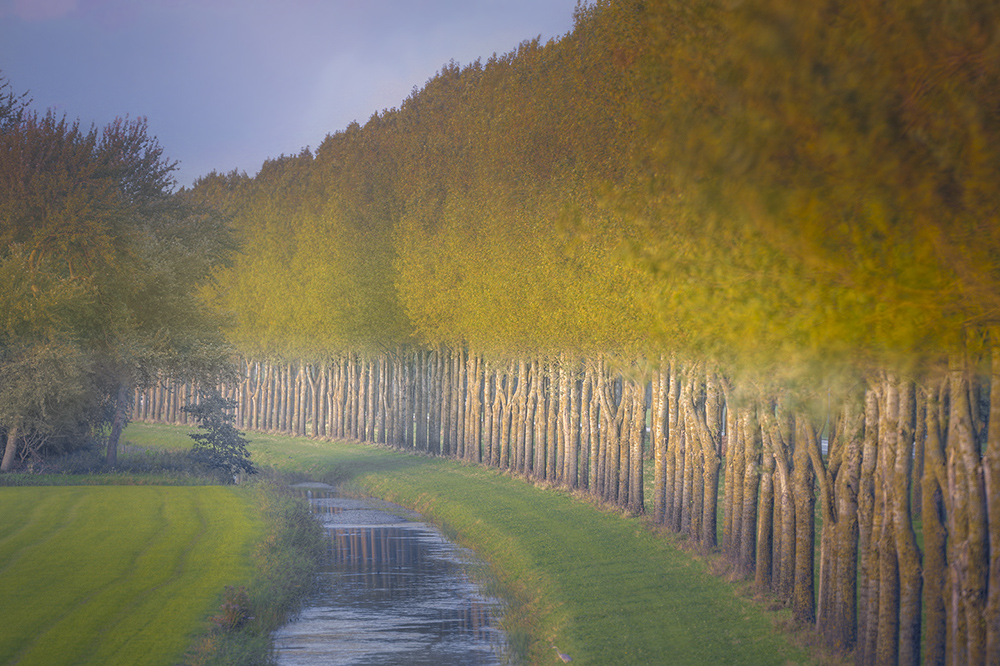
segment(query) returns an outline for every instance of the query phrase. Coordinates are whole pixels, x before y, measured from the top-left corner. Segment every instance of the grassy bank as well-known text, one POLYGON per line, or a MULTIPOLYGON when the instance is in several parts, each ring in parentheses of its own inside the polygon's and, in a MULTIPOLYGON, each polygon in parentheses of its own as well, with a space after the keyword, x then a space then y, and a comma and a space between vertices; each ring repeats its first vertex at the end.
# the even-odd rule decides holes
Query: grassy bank
POLYGON ((272 648, 271 634, 286 622, 290 614, 296 611, 303 595, 310 588, 324 542, 322 529, 304 502, 290 495, 284 485, 265 480, 257 480, 246 491, 251 495, 253 508, 262 525, 262 536, 256 543, 250 557, 252 571, 243 585, 226 587, 221 604, 209 621, 209 629, 196 641, 185 662, 191 666, 245 666, 270 663, 272 648))
POLYGON ((262 527, 249 508, 247 494, 220 487, 91 486, 0 487, 0 663, 34 664, 165 665, 178 663, 196 635, 204 629, 205 618, 218 607, 220 591, 227 585, 250 578, 250 546, 260 539, 262 527))
MULTIPOLYGON (((535 486, 486 469, 428 457, 406 455, 374 447, 331 443, 253 433, 250 447, 257 462, 321 481, 344 482, 358 489, 414 508, 442 524, 447 532, 489 561, 512 602, 507 627, 517 641, 524 642, 532 663, 553 663, 552 644, 581 664, 788 664, 806 663, 806 656, 773 629, 773 617, 736 595, 733 587, 706 572, 704 565, 672 546, 669 540, 652 533, 643 521, 609 513, 562 493, 535 486)), ((187 446, 184 429, 157 425, 132 424, 125 435, 133 442, 170 448, 187 446)))

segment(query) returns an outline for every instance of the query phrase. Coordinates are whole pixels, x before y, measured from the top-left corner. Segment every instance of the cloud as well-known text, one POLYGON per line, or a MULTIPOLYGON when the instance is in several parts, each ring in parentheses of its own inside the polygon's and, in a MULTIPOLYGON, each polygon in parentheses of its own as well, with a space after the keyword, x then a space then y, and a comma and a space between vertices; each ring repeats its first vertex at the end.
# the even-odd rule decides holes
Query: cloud
POLYGON ((11 16, 28 21, 41 21, 61 18, 77 10, 78 0, 0 0, 0 19, 11 16))

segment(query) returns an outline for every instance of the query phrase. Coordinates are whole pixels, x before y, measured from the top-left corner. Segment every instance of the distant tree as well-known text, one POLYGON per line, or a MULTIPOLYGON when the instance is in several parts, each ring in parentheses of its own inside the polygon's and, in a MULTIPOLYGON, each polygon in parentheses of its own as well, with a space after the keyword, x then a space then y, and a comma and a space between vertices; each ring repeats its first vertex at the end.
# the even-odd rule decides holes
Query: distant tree
POLYGON ((31 102, 27 92, 19 94, 15 93, 8 79, 2 73, 0 69, 0 130, 19 123, 22 119, 25 111, 31 102))

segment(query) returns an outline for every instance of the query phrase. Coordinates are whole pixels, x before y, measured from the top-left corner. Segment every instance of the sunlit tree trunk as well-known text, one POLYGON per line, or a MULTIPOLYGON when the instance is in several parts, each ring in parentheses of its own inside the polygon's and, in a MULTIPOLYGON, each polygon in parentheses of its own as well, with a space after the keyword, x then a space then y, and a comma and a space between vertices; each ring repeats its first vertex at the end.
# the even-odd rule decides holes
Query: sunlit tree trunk
POLYGON ((903 380, 898 388, 899 400, 895 460, 892 481, 892 501, 900 584, 899 611, 899 663, 903 666, 920 666, 922 596, 921 559, 913 529, 911 507, 913 445, 915 428, 915 396, 913 383, 903 380))
POLYGON ((730 546, 738 549, 737 572, 740 576, 747 577, 754 575, 756 564, 756 538, 759 509, 760 459, 762 451, 761 430, 754 411, 750 409, 732 410, 738 414, 742 412, 740 418, 731 420, 734 428, 740 431, 739 443, 742 454, 742 477, 738 474, 734 475, 733 484, 739 503, 734 500, 734 511, 740 510, 734 518, 734 523, 740 527, 732 531, 737 540, 730 546))
POLYGON ((985 613, 986 644, 985 649, 985 664, 1000 664, 1000 327, 994 327, 989 330, 991 361, 990 386, 990 407, 985 455, 983 459, 989 542, 988 586, 985 613))
POLYGON ((877 543, 879 524, 876 520, 876 469, 878 461, 879 415, 879 394, 875 388, 869 387, 866 393, 863 448, 858 497, 859 541, 858 626, 857 660, 860 665, 874 662, 877 634, 879 581, 879 565, 877 543))
POLYGON ((643 440, 645 428, 645 388, 643 384, 632 383, 631 391, 632 409, 632 426, 630 432, 630 466, 628 508, 629 514, 636 515, 643 514, 645 510, 644 493, 644 469, 643 440))
POLYGON ((592 465, 594 461, 594 449, 593 445, 595 433, 592 427, 591 412, 593 405, 592 395, 593 391, 593 379, 587 362, 582 365, 583 377, 581 383, 580 406, 581 411, 580 420, 581 437, 580 446, 580 485, 589 491, 591 487, 592 473, 592 465))
POLYGON ((735 478, 742 478, 745 472, 744 433, 739 424, 740 418, 733 406, 731 387, 726 382, 723 387, 728 405, 725 438, 726 448, 724 469, 723 523, 722 551, 732 567, 736 568, 738 558, 741 524, 737 517, 738 512, 742 509, 743 483, 736 484, 735 478))
POLYGON ((550 357, 548 363, 548 385, 546 407, 546 479, 553 482, 557 480, 557 468, 558 451, 557 436, 558 430, 557 426, 558 408, 558 369, 553 359, 550 357))
POLYGON ((621 418, 618 428, 619 457, 617 466, 618 472, 618 505, 626 509, 629 504, 631 472, 631 457, 632 451, 630 437, 635 416, 633 408, 634 404, 631 396, 633 385, 620 376, 618 382, 619 389, 618 408, 621 418))
POLYGON ((791 474, 791 466, 788 451, 795 444, 789 441, 792 437, 792 432, 784 430, 781 422, 786 419, 780 412, 776 414, 771 411, 774 407, 768 407, 762 414, 763 420, 767 425, 771 447, 771 454, 775 460, 776 498, 774 550, 772 557, 772 590, 779 599, 785 602, 791 602, 795 583, 796 513, 791 474))
POLYGON ((569 403, 567 427, 567 485, 571 488, 579 488, 580 446, 580 384, 577 377, 578 363, 575 358, 567 375, 569 391, 568 395, 569 403))
POLYGON ((667 417, 669 434, 667 479, 669 496, 667 518, 668 526, 675 532, 682 531, 682 519, 684 494, 683 490, 684 480, 686 438, 683 421, 680 417, 680 375, 675 361, 670 361, 670 384, 667 396, 667 417))
POLYGON ((525 431, 529 377, 528 376, 528 365, 525 359, 521 358, 518 362, 517 377, 517 384, 513 400, 513 431, 512 436, 515 453, 514 468, 520 472, 524 472, 527 466, 526 455, 526 442, 525 431))
POLYGON ((797 621, 807 624, 815 622, 815 587, 814 583, 815 569, 815 509, 814 478, 809 451, 811 447, 818 446, 816 429, 804 418, 797 419, 798 430, 793 446, 793 461, 792 482, 795 498, 795 578, 793 594, 793 616, 797 621))
POLYGON ((546 474, 546 457, 545 434, 546 417, 545 404, 545 379, 544 364, 542 360, 536 357, 533 361, 533 385, 532 389, 535 405, 533 423, 534 430, 533 435, 533 476, 538 479, 544 479, 546 474))
POLYGON ((667 522, 668 445, 669 432, 667 421, 667 393, 669 389, 669 382, 666 366, 666 361, 661 355, 658 366, 653 370, 652 383, 651 435, 651 446, 653 451, 654 465, 653 500, 653 524, 662 525, 667 522))
POLYGON ((852 650, 857 640, 857 577, 858 555, 858 513, 857 490, 860 480, 862 445, 864 422, 859 403, 848 396, 834 437, 839 442, 830 444, 836 447, 840 461, 839 467, 834 468, 833 490, 836 521, 835 532, 829 547, 831 575, 828 589, 821 594, 825 608, 818 617, 819 627, 831 647, 838 650, 852 650))
POLYGON ((456 391, 458 399, 457 420, 456 428, 457 446, 454 455, 460 457, 464 456, 467 443, 466 436, 467 431, 466 426, 468 415, 467 390, 468 392, 467 381, 468 351, 464 349, 458 349, 459 360, 456 391))
POLYGON ((759 518, 756 533, 756 555, 754 585, 761 592, 772 590, 774 529, 774 478, 775 460, 769 432, 766 428, 761 428, 762 450, 761 476, 758 511, 759 518))
POLYGON ((970 386, 968 373, 963 362, 953 358, 949 368, 951 396, 951 406, 948 441, 949 455, 949 477, 954 477, 953 492, 954 504, 950 513, 954 516, 953 529, 949 531, 949 544, 956 542, 948 557, 953 567, 953 584, 957 589, 952 595, 957 607, 954 611, 958 631, 955 635, 956 660, 963 657, 968 664, 985 664, 986 636, 985 623, 988 564, 988 539, 985 488, 982 462, 975 436, 970 401, 970 386))
POLYGON ((466 447, 466 459, 472 462, 481 462, 482 458, 481 450, 483 405, 482 399, 484 362, 480 355, 472 355, 470 352, 468 390, 467 426, 466 447))

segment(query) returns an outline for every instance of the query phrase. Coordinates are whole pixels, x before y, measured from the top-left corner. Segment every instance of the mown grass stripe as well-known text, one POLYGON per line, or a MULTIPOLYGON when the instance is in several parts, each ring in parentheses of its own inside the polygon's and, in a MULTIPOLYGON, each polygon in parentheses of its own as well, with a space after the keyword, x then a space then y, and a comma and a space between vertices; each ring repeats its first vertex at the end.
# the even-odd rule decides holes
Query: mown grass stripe
POLYGON ((75 517, 78 504, 82 499, 79 495, 67 493, 46 494, 41 492, 31 494, 33 501, 26 505, 13 502, 8 493, 4 502, 5 494, 0 488, 0 530, 5 536, 0 543, 0 577, 5 576, 9 568, 16 564, 25 552, 42 544, 41 539, 56 537, 63 526, 70 523, 75 517), (26 520, 21 520, 21 516, 27 516, 26 520))
MULTIPOLYGON (((163 618, 192 612, 192 600, 197 598, 198 589, 206 584, 204 580, 195 580, 187 574, 197 571, 207 573, 238 567, 245 550, 245 545, 227 540, 224 536, 229 525, 219 517, 231 511, 240 511, 244 508, 235 495, 218 488, 219 493, 200 493, 194 496, 195 503, 192 507, 202 528, 188 542, 180 554, 173 574, 156 585, 137 595, 128 609, 124 609, 110 623, 93 661, 111 666, 135 664, 150 647, 150 638, 140 643, 135 637, 149 635, 163 622, 163 618), (220 511, 228 504, 229 510, 220 511)), ((203 617, 215 607, 215 598, 207 598, 198 612, 203 617)), ((178 637, 153 635, 153 644, 165 645, 178 637)), ((219 578, 214 586, 220 592, 228 580, 219 578)))
POLYGON ((34 531, 35 543, 23 545, 16 563, 2 562, 9 571, 0 581, 0 663, 37 664, 175 664, 216 602, 223 586, 247 578, 247 551, 257 525, 248 516, 248 500, 230 489, 206 487, 75 487, 0 488, 4 510, 30 507, 43 493, 62 497, 53 507, 65 506, 66 498, 75 498, 76 514, 71 521, 44 520, 51 528, 34 531), (225 548, 233 551, 216 558, 212 555, 225 548))

